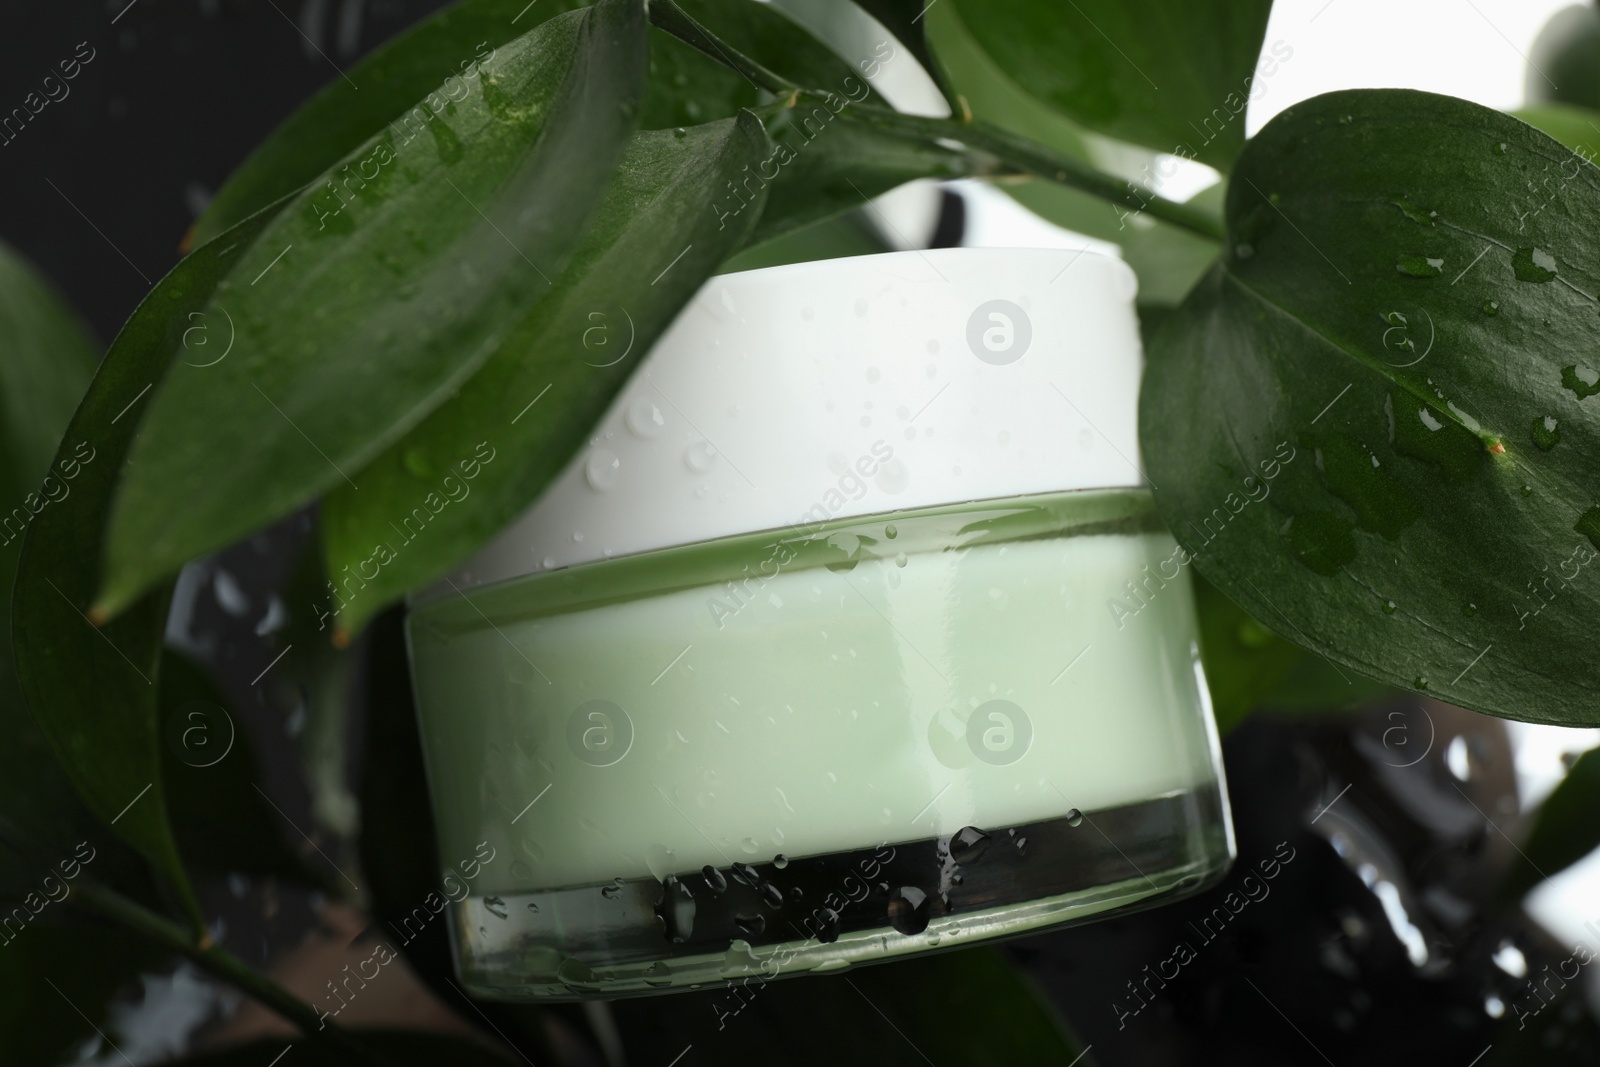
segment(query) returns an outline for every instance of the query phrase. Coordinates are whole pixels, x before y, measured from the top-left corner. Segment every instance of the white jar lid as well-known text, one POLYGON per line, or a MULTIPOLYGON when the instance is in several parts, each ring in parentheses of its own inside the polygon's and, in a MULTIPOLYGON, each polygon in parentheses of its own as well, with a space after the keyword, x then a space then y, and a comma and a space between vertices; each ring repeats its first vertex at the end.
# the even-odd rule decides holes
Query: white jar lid
POLYGON ((461 589, 545 570, 758 531, 951 503, 1081 489, 1138 486, 1137 398, 1141 369, 1134 273, 1120 260, 1083 250, 954 248, 817 261, 711 277, 649 353, 573 460, 523 515, 449 577, 461 589))

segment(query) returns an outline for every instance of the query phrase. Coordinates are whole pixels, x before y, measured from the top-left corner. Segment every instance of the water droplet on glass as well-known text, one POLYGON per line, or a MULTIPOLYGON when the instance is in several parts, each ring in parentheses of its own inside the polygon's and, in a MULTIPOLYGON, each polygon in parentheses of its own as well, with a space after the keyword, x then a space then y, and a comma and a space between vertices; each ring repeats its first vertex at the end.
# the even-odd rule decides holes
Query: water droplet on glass
POLYGON ((669 876, 663 883, 663 897, 656 910, 663 922, 666 939, 672 943, 681 943, 689 939, 692 933, 696 910, 694 899, 686 886, 675 876, 669 876))
POLYGON ((735 916, 734 922, 742 932, 749 936, 758 936, 764 932, 766 921, 764 916, 757 914, 739 914, 735 916))
POLYGON ((786 868, 789 864, 788 858, 782 854, 777 854, 772 861, 775 868, 781 870, 786 868))
POLYGON ((740 843, 741 849, 748 854, 755 854, 759 849, 759 844, 754 838, 746 837, 740 843))
POLYGON ((1080 810, 1076 808, 1072 808, 1066 814, 1065 818, 1069 826, 1073 827, 1077 827, 1081 825, 1084 817, 1080 810))
POLYGON ((1559 421, 1553 416, 1535 417, 1532 423, 1532 438, 1537 447, 1544 451, 1552 450, 1560 440, 1559 421))
POLYGON ((991 840, 988 834, 974 826, 967 826, 956 832, 949 840, 949 853, 952 860, 958 864, 971 864, 977 862, 987 850, 991 840))
POLYGON ((701 441, 689 446, 685 453, 684 460, 689 469, 698 473, 703 473, 709 470, 714 465, 717 453, 715 448, 709 442, 701 441))
POLYGON ((818 941, 825 944, 833 943, 837 941, 840 931, 840 916, 836 911, 830 908, 823 908, 816 914, 817 924, 815 935, 818 941))
POLYGON ((760 885, 759 892, 763 900, 774 909, 782 907, 784 900, 782 891, 772 883, 767 882, 760 885))
POLYGON ((911 935, 920 933, 926 929, 930 916, 929 898, 925 892, 915 887, 898 887, 891 892, 888 902, 888 916, 891 927, 902 934, 911 935))
POLYGON ((609 450, 599 449, 591 453, 585 464, 584 472, 586 481, 596 491, 607 491, 615 485, 620 471, 620 459, 609 450))
POLYGON ((735 881, 745 885, 754 887, 761 885, 761 878, 759 873, 752 865, 744 863, 734 863, 731 868, 731 873, 735 881))
POLYGON ((485 909, 498 918, 503 919, 508 918, 508 912, 507 907, 503 899, 497 896, 491 896, 484 898, 483 903, 485 909))
POLYGON ((615 884, 605 886, 601 890, 601 895, 607 899, 615 899, 621 891, 621 887, 615 884))
POLYGON ((1521 247, 1514 252, 1512 263, 1515 276, 1518 280, 1539 283, 1548 282, 1557 276, 1557 263, 1550 253, 1535 247, 1521 247))
POLYGON ((727 881, 723 873, 709 864, 702 868, 702 876, 713 893, 720 894, 727 889, 727 881))
POLYGON ((1439 275, 1442 271, 1444 260, 1440 258, 1434 258, 1415 253, 1403 253, 1397 258, 1396 269, 1399 273, 1415 277, 1429 277, 1439 275))
POLYGON ((668 964, 663 961, 655 961, 643 972, 643 978, 646 984, 655 987, 666 987, 672 985, 672 973, 668 964))
POLYGON ((535 914, 539 914, 539 908, 537 904, 538 903, 530 902, 526 905, 528 912, 535 914))
POLYGON ((907 554, 903 551, 897 553, 894 559, 897 567, 903 568, 907 566, 908 560, 907 554))

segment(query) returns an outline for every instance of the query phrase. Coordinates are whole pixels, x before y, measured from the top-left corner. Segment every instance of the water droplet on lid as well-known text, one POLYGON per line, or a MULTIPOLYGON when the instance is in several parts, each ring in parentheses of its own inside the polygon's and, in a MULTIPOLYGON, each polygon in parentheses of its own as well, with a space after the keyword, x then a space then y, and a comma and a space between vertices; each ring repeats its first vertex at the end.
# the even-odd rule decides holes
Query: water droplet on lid
POLYGON ((638 399, 633 402, 627 410, 624 420, 628 428, 635 436, 646 439, 656 438, 665 426, 664 414, 650 399, 638 399))
POLYGON ((1396 269, 1399 273, 1415 277, 1429 277, 1439 275, 1442 271, 1444 259, 1429 257, 1416 253, 1403 253, 1397 258, 1396 269))
POLYGON ((546 556, 542 562, 542 566, 546 569, 551 569, 555 567, 555 561, 552 557, 546 556))
POLYGON ((1559 421, 1553 416, 1535 417, 1532 423, 1532 438, 1537 447, 1544 451, 1552 450, 1560 440, 1559 421))
POLYGON ((620 459, 609 450, 599 449, 591 453, 585 464, 584 472, 586 481, 596 491, 607 491, 615 485, 620 471, 620 459))
POLYGON ((748 854, 755 854, 759 849, 759 845, 757 841, 749 836, 741 840, 740 845, 741 849, 748 854))
POLYGON ((789 864, 788 858, 782 854, 777 854, 772 861, 775 868, 781 870, 786 868, 789 864))
POLYGON ((715 447, 704 440, 690 445, 685 452, 684 459, 689 469, 698 473, 703 473, 711 469, 715 462, 717 454, 715 447))
POLYGON ((948 849, 951 859, 958 864, 969 864, 977 862, 988 849, 991 839, 987 833, 973 826, 965 826, 950 837, 948 849))
POLYGON ((893 523, 888 523, 885 528, 885 535, 888 539, 892 539, 896 538, 898 533, 897 526, 893 523))
POLYGON ((1557 276, 1557 263, 1550 253, 1536 247, 1521 247, 1514 252, 1512 263, 1515 277, 1520 281, 1540 283, 1548 282, 1557 276))
POLYGON ((1080 810, 1076 808, 1072 808, 1066 813, 1065 818, 1069 826, 1076 828, 1081 825, 1084 817, 1080 810))
POLYGON ((908 561, 908 557, 906 553, 902 551, 895 554, 894 561, 897 567, 903 568, 907 566, 908 561))
POLYGON ((891 892, 888 902, 888 918, 891 926, 901 934, 910 935, 921 933, 928 925, 931 910, 928 895, 921 889, 914 887, 898 887, 891 892))

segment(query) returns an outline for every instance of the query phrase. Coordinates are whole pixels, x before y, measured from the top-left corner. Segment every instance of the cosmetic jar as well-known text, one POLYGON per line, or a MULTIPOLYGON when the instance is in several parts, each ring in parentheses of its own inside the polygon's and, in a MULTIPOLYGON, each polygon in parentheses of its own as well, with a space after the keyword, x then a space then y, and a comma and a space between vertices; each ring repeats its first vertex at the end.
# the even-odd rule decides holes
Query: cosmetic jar
POLYGON ((471 860, 475 877, 446 902, 459 980, 474 996, 511 1000, 604 998, 819 973, 1057 927, 1173 899, 1220 878, 1235 853, 1219 750, 1200 661, 1187 558, 1158 518, 1141 476, 1135 413, 1141 366, 1133 274, 1122 261, 1085 251, 950 249, 828 260, 712 277, 648 354, 620 350, 629 333, 625 307, 603 310, 609 348, 570 353, 591 366, 624 357, 641 363, 577 455, 530 509, 481 552, 412 603, 406 629, 443 869, 471 860))

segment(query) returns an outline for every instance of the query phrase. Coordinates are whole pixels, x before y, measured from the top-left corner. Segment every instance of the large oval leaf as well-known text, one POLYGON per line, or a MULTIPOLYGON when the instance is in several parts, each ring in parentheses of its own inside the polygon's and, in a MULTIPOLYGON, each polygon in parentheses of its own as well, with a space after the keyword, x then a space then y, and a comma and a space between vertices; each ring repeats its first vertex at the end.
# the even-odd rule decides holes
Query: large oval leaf
POLYGON ((756 117, 746 112, 740 118, 688 129, 637 134, 582 246, 547 298, 459 393, 357 476, 359 490, 347 486, 330 494, 322 517, 329 572, 341 589, 324 606, 341 633, 357 632, 377 610, 464 558, 524 509, 568 458, 655 340, 718 264, 741 245, 762 208, 759 200, 744 207, 726 191, 730 184, 769 156, 769 144, 756 117))
POLYGON ((1271 122, 1242 154, 1226 203, 1232 245, 1151 345, 1141 402, 1141 439, 1161 512, 1204 573, 1250 613, 1288 638, 1368 676, 1493 714, 1558 724, 1600 724, 1600 665, 1592 651, 1600 612, 1600 517, 1595 416, 1600 370, 1595 293, 1600 292, 1600 171, 1533 127, 1475 104, 1411 90, 1336 92, 1296 106, 1271 122))
POLYGON ((959 13, 976 40, 1023 89, 1091 129, 1163 151, 1227 168, 1244 143, 1244 111, 1255 87, 1293 52, 1286 44, 1281 54, 1260 54, 1272 0, 1078 0, 1063 6, 1051 0, 955 0, 959 13))
POLYGON ((153 396, 113 511, 101 610, 113 613, 189 559, 232 541, 341 483, 447 397, 499 346, 513 325, 546 295, 601 197, 637 114, 647 60, 642 0, 603 0, 594 7, 556 17, 479 62, 475 78, 447 85, 352 154, 327 180, 298 194, 219 285, 206 315, 236 331, 228 358, 176 367, 153 396))
POLYGON ((160 769, 157 675, 168 596, 166 588, 147 594, 115 621, 96 629, 83 613, 99 582, 102 534, 119 469, 134 436, 140 409, 178 351, 202 352, 221 341, 223 326, 202 311, 217 282, 245 256, 252 242, 271 220, 267 211, 190 254, 146 297, 114 342, 61 441, 53 469, 60 487, 32 520, 22 545, 13 605, 18 675, 34 718, 88 808, 152 862, 179 890, 192 912, 196 910, 169 822, 160 769))

